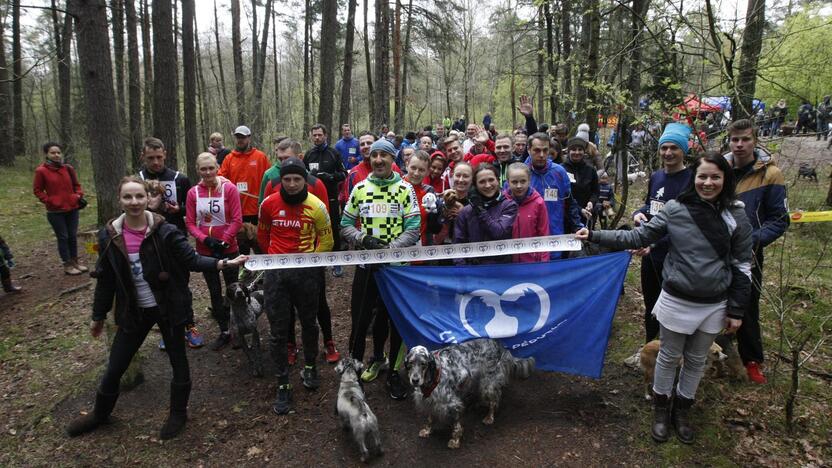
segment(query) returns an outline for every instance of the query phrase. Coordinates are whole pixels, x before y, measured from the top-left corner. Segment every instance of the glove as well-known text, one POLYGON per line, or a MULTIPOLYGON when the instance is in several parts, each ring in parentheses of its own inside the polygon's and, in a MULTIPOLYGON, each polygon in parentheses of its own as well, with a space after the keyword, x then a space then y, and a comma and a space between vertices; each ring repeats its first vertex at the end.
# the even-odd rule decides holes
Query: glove
POLYGON ((422 199, 422 204, 426 211, 430 213, 437 213, 437 196, 433 193, 426 193, 422 199))
POLYGON ((468 198, 469 202, 472 206, 475 213, 479 214, 485 212, 487 208, 485 202, 481 197, 477 191, 473 190, 469 192, 468 198))
POLYGON ((370 235, 367 235, 362 239, 361 243, 364 248, 370 250, 381 249, 387 247, 387 243, 386 243, 379 239, 370 235))
POLYGON ((334 179, 333 175, 327 172, 318 172, 314 174, 314 175, 321 180, 326 183, 328 182, 332 182, 334 179))
POLYGON ((205 246, 209 248, 212 252, 214 257, 222 256, 223 251, 227 245, 225 242, 223 242, 216 238, 211 237, 207 237, 203 242, 205 246))

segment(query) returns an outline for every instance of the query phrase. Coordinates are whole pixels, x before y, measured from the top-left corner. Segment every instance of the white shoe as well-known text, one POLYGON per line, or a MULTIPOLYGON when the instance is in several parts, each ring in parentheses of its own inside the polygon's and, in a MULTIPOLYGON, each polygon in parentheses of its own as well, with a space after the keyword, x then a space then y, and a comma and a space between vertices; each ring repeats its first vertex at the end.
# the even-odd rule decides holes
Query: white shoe
POLYGON ((640 367, 640 356, 643 346, 638 348, 638 350, 631 356, 627 358, 623 361, 624 365, 636 369, 640 367))

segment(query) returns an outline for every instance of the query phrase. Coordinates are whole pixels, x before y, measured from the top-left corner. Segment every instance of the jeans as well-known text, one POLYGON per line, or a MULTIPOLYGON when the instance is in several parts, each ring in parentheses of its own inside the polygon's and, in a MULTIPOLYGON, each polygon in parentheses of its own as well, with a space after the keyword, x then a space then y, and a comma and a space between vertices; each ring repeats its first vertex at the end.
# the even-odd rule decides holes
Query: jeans
POLYGON ((689 399, 694 399, 697 388, 705 370, 709 350, 717 335, 703 332, 698 330, 692 335, 677 333, 661 326, 660 332, 661 344, 656 362, 653 386, 654 393, 662 395, 670 396, 672 393, 676 370, 679 365, 680 358, 684 357, 677 388, 677 395, 689 399))
POLYGON ((110 352, 108 364, 100 385, 100 392, 106 394, 118 393, 120 379, 128 367, 133 357, 144 341, 148 333, 157 323, 163 337, 173 373, 173 383, 180 384, 185 384, 190 381, 189 372, 189 366, 186 354, 183 325, 170 327, 166 318, 161 317, 159 307, 140 309, 141 320, 137 329, 126 333, 123 328, 119 327, 114 337, 110 352))
POLYGON ((61 260, 65 263, 77 257, 77 233, 79 221, 79 211, 78 209, 66 212, 47 212, 47 219, 54 231, 57 239, 59 253, 61 260))
POLYGON ((271 354, 277 365, 277 376, 285 376, 288 372, 288 352, 287 347, 290 312, 294 305, 303 330, 301 335, 305 362, 306 365, 314 366, 318 355, 318 329, 316 321, 316 315, 318 308, 319 289, 318 273, 315 268, 304 268, 302 269, 276 270, 267 270, 265 274, 264 289, 265 310, 270 326, 270 335, 271 354))
MULTIPOLYGON (((209 291, 212 311, 212 316, 218 324, 222 332, 228 331, 230 316, 229 308, 224 302, 223 298, 224 294, 220 278, 221 273, 224 280, 226 288, 231 284, 237 281, 238 273, 238 268, 234 267, 229 267, 220 271, 214 270, 202 272, 209 291)), ((235 258, 239 252, 233 252, 229 254, 223 254, 221 258, 235 258)))
POLYGON ((361 361, 364 356, 366 336, 373 320, 373 350, 374 358, 379 359, 383 358, 383 349, 389 333, 390 343, 390 359, 391 367, 395 366, 402 343, 402 339, 395 326, 390 320, 387 309, 380 297, 372 269, 356 267, 352 290, 351 306, 352 320, 349 346, 351 357, 361 361), (375 318, 373 318, 375 308, 375 318))

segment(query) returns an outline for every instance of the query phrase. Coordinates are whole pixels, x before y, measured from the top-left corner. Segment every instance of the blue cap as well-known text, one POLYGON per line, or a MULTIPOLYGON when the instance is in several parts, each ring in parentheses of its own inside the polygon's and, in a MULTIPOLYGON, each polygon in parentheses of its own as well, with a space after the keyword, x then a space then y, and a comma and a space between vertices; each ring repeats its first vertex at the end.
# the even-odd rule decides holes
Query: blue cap
POLYGON ((659 140, 659 146, 667 142, 673 143, 681 149, 687 154, 689 150, 689 137, 692 130, 687 125, 675 122, 667 124, 662 135, 659 140))
POLYGON ((370 155, 374 152, 379 151, 389 154, 395 158, 396 154, 396 150, 393 144, 385 138, 381 138, 372 144, 370 151, 370 155))

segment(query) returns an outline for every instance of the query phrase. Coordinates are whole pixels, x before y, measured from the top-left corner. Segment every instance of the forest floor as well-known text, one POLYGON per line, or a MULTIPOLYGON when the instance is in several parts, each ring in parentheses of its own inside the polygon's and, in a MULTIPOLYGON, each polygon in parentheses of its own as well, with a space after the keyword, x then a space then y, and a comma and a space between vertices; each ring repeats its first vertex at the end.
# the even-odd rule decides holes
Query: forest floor
MULTIPOLYGON (((8 415, 0 422, 0 466, 91 465, 213 466, 226 465, 359 465, 358 452, 348 436, 338 429, 333 412, 339 380, 329 364, 320 362, 322 386, 316 393, 304 391, 294 368, 296 414, 278 418, 270 408, 276 389, 272 364, 267 361, 267 378, 251 378, 242 351, 226 348, 216 353, 205 348, 188 351, 193 384, 188 424, 184 433, 172 441, 158 441, 158 431, 167 415, 169 363, 158 347, 159 333, 151 333, 143 346, 145 383, 120 396, 112 424, 78 439, 68 439, 62 430, 70 420, 89 409, 107 354, 106 340, 90 338, 88 329, 94 283, 88 276, 67 277, 60 270, 48 225, 24 184, 28 174, 3 174, 11 183, 0 191, 0 210, 6 238, 17 255, 14 276, 26 290, 21 295, 0 295, 0 414, 8 415)), ((595 380, 539 371, 528 380, 513 382, 505 394, 494 426, 481 425, 482 409, 469 410, 464 421, 465 433, 460 450, 447 450, 447 431, 422 440, 417 435, 423 421, 410 399, 398 403, 387 398, 382 379, 365 386, 369 402, 378 417, 386 453, 371 464, 426 466, 508 465, 627 466, 709 465, 826 466, 832 463, 832 347, 826 342, 806 363, 800 379, 793 433, 786 430, 783 410, 790 383, 790 365, 780 357, 788 354, 780 339, 775 300, 762 305, 769 383, 761 386, 723 377, 704 379, 692 419, 699 430, 697 441, 688 447, 675 440, 657 446, 649 437, 651 406, 644 398, 642 374, 621 364, 642 341, 643 304, 639 290, 638 260, 633 260, 615 318, 602 379, 595 380)), ((832 266, 825 239, 832 238, 831 223, 792 225, 784 241, 768 248, 765 288, 780 291, 783 283, 811 291, 792 311, 794 317, 832 313, 832 266)), ((825 197, 832 154, 810 138, 792 138, 772 145, 787 174, 791 208, 819 210, 825 197), (804 160, 817 167, 820 184, 795 180, 797 164, 804 160)), ((335 337, 341 351, 345 351, 349 330, 349 299, 352 270, 340 278, 326 277, 335 337)), ((200 275, 192 276, 198 326, 208 342, 217 332, 206 310, 208 295, 200 275)), ((643 179, 634 185, 628 213, 645 192, 643 179)), ((782 327, 786 336, 793 330, 788 323, 782 327)), ((266 334, 266 320, 259 324, 266 334)))

